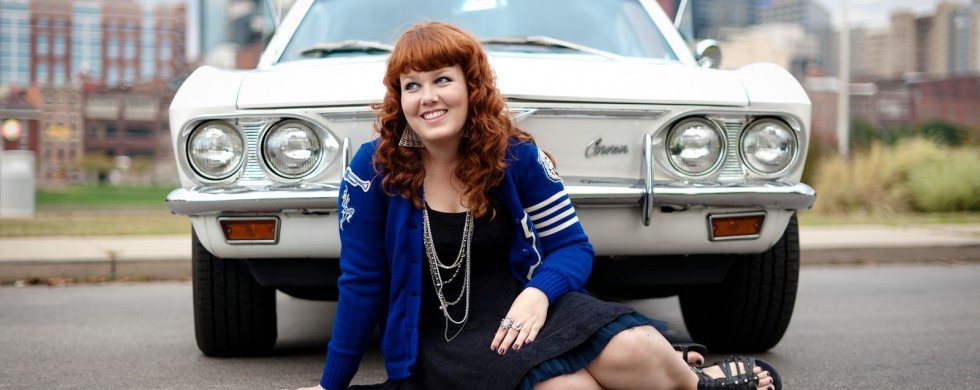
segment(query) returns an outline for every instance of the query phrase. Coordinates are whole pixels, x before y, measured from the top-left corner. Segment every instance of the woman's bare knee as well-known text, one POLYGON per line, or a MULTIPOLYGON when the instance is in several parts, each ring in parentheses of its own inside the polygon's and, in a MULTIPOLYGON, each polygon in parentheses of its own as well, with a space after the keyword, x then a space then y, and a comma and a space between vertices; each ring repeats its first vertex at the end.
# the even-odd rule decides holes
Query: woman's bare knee
POLYGON ((561 390, 565 389, 582 390, 600 390, 602 388, 590 374, 584 369, 572 373, 552 378, 543 382, 538 383, 534 388, 536 390, 561 390))
POLYGON ((666 343, 657 330, 649 326, 641 326, 624 330, 613 337, 597 358, 599 364, 615 369, 621 369, 635 366, 638 364, 651 365, 653 360, 661 358, 657 352, 659 351, 658 344, 666 343))

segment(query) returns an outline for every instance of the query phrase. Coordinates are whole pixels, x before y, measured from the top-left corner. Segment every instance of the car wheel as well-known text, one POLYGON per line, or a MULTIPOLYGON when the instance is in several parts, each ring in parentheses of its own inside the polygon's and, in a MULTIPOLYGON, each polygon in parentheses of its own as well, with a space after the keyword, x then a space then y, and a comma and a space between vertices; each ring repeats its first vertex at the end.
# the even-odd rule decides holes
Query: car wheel
POLYGON ((192 276, 195 331, 198 347, 206 356, 236 356, 257 355, 269 352, 275 343, 277 336, 275 298, 275 289, 259 285, 248 269, 247 264, 243 260, 217 258, 201 245, 195 233, 192 230, 192 276))
POLYGON ((788 327, 794 307, 798 283, 800 254, 797 218, 794 213, 781 239, 771 249, 758 255, 738 256, 721 284, 695 287, 679 295, 684 320, 691 336, 695 341, 706 345, 714 350, 725 351, 759 352, 768 350, 779 342, 788 327))

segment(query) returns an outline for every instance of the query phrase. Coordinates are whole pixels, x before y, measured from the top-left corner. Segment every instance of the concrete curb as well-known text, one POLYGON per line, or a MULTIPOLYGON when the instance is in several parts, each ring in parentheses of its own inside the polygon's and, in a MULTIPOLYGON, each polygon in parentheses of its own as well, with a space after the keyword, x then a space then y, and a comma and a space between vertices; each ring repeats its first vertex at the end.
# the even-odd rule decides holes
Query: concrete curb
POLYGON ((0 262, 0 284, 8 284, 21 280, 25 281, 38 280, 42 281, 52 278, 68 278, 78 281, 141 280, 178 280, 189 279, 191 275, 191 259, 162 259, 160 260, 115 260, 47 261, 16 261, 0 262))
POLYGON ((821 249, 805 250, 801 251, 801 266, 864 264, 912 263, 928 263, 969 262, 980 261, 980 245, 965 245, 963 246, 952 246, 886 248, 888 247, 873 248, 821 249))
MULTIPOLYGON (((0 285, 21 281, 45 281, 50 278, 68 278, 81 281, 172 279, 188 279, 191 275, 191 239, 189 235, 163 235, 157 236, 16 237, 0 238, 0 285)), ((820 226, 801 226, 801 266, 850 265, 896 263, 935 263, 980 261, 980 225, 961 225, 884 226, 880 225, 820 226)))

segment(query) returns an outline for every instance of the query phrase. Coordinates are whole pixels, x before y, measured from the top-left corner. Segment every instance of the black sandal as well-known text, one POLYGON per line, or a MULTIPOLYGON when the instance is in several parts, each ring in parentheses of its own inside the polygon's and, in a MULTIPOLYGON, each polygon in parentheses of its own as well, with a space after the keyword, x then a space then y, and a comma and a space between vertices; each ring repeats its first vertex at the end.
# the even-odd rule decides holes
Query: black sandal
POLYGON ((763 360, 749 357, 732 356, 720 362, 714 363, 723 371, 724 377, 720 378, 713 378, 702 371, 701 369, 694 367, 691 368, 699 377, 697 390, 721 390, 725 389, 738 390, 742 389, 747 390, 757 389, 760 378, 752 372, 756 365, 768 372, 773 381, 772 386, 777 390, 781 390, 782 386, 780 377, 772 365, 763 360), (731 363, 735 363, 736 370, 735 374, 731 370, 731 363))
MULTIPOLYGON (((706 346, 701 344, 693 343, 677 343, 672 345, 674 350, 682 353, 682 359, 686 364, 690 364, 688 358, 688 352, 696 352, 702 355, 702 357, 706 357, 708 351, 706 346)), ((699 363, 694 366, 700 367, 704 363, 703 358, 700 363, 699 363)))

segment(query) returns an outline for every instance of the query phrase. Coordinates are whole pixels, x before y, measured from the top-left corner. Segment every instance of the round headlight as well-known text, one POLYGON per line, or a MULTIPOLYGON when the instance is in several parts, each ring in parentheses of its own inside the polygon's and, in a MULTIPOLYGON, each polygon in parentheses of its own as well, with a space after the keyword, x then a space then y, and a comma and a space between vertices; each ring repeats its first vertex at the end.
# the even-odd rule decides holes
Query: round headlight
POLYGON ((264 142, 263 155, 269 167, 278 174, 287 178, 296 178, 308 174, 318 165, 321 157, 321 145, 320 140, 313 129, 309 126, 297 121, 287 121, 276 125, 266 133, 264 142))
POLYGON ((188 160, 195 171, 203 177, 213 180, 220 180, 228 177, 240 168, 243 160, 245 146, 242 136, 230 124, 215 121, 206 123, 194 130, 188 141, 188 160))
POLYGON ((723 137, 717 126, 707 120, 698 118, 683 121, 673 128, 668 135, 667 143, 669 160, 673 167, 686 175, 698 176, 706 174, 715 168, 720 162, 723 150, 723 137))
POLYGON ((797 139, 794 132, 781 122, 774 120, 763 120, 749 127, 742 136, 740 147, 744 161, 751 169, 763 174, 773 174, 784 170, 793 160, 797 147, 797 139))

